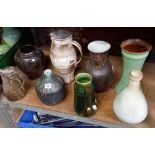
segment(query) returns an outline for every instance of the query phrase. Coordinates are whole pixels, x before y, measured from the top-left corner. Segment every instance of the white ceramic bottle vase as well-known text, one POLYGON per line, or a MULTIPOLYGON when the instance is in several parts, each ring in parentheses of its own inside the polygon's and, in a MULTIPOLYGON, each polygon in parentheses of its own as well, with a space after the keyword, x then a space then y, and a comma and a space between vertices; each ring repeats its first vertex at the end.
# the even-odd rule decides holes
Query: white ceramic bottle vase
POLYGON ((118 118, 120 120, 126 123, 131 124, 136 124, 142 122, 146 117, 148 113, 148 105, 145 97, 140 87, 140 82, 143 76, 143 74, 141 71, 133 70, 130 72, 129 79, 129 83, 127 87, 119 94, 116 97, 113 104, 113 109, 115 114, 118 118))

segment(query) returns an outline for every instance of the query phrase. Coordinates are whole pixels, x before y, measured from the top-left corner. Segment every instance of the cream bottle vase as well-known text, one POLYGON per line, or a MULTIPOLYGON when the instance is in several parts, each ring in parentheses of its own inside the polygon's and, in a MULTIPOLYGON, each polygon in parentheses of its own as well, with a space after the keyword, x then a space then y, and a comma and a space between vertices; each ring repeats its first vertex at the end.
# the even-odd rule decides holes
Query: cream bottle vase
POLYGON ((118 119, 123 122, 130 124, 135 124, 140 123, 146 119, 148 112, 148 105, 145 97, 140 86, 140 82, 143 76, 143 74, 141 71, 133 70, 130 73, 129 77, 129 81, 128 85, 121 93, 117 95, 113 103, 113 110, 118 119))

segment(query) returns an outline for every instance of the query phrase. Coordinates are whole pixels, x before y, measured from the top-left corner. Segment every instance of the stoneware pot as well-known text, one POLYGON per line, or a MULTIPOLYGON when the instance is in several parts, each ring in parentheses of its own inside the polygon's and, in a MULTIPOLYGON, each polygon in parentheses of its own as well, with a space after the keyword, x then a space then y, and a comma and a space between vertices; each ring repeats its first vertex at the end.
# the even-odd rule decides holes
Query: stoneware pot
POLYGON ((43 72, 44 62, 45 58, 43 52, 38 48, 32 45, 25 45, 17 51, 14 58, 16 65, 31 79, 35 79, 41 76, 43 72))
POLYGON ((90 43, 89 42, 88 49, 90 52, 89 58, 84 68, 85 72, 86 72, 92 75, 93 79, 93 81, 95 88, 95 92, 102 92, 106 90, 111 86, 114 79, 114 69, 109 60, 108 51, 110 48, 111 47, 109 43, 105 41, 94 41, 90 43))
POLYGON ((149 52, 152 48, 152 47, 148 42, 138 39, 129 39, 127 40, 122 42, 121 45, 122 52, 123 58, 123 69, 122 74, 120 80, 117 85, 116 84, 115 90, 117 94, 121 92, 125 87, 127 87, 129 80, 129 75, 130 71, 135 69, 141 71, 141 70, 146 59, 149 53, 149 52))
POLYGON ((65 88, 64 81, 59 77, 53 73, 52 72, 50 69, 46 69, 48 70, 45 70, 43 75, 42 76, 36 84, 35 89, 36 89, 36 93, 40 100, 44 103, 48 105, 54 105, 58 103, 64 99, 65 95, 65 88))

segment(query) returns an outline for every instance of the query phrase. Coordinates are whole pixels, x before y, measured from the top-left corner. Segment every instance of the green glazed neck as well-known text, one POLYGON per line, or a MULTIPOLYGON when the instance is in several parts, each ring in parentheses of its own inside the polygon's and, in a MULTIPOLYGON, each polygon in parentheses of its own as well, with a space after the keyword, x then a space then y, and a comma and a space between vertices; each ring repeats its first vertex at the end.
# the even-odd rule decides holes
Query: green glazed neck
POLYGON ((76 83, 84 86, 89 85, 92 83, 92 76, 90 74, 86 73, 78 73, 80 74, 76 75, 75 80, 76 83))

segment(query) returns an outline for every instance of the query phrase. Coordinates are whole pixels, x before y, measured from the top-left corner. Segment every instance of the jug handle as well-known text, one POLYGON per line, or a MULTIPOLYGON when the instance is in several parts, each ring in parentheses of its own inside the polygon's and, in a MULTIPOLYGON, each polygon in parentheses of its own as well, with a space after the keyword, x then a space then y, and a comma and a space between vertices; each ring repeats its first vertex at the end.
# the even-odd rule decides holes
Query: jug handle
POLYGON ((82 49, 81 45, 76 41, 71 41, 71 43, 69 44, 73 45, 78 48, 78 49, 80 53, 80 57, 78 61, 77 60, 76 65, 80 63, 81 59, 82 55, 83 57, 82 49))

